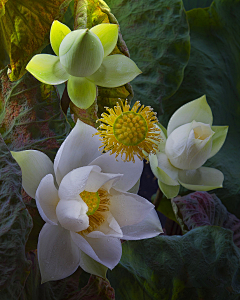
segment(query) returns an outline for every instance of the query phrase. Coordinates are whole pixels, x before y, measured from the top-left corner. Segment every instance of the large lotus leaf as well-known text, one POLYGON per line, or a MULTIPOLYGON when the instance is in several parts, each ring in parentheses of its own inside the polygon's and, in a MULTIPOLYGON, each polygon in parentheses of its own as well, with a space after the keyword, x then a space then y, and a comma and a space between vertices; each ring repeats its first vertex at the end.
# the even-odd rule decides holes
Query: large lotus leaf
POLYGON ((31 262, 25 258, 25 245, 30 231, 32 227, 32 220, 21 197, 21 169, 11 155, 0 134, 0 275, 0 299, 3 300, 18 299, 29 273, 31 262))
POLYGON ((25 68, 27 64, 33 56, 34 54, 39 53, 49 42, 49 34, 51 25, 54 19, 62 20, 64 15, 71 0, 53 0, 50 2, 47 0, 41 0, 32 2, 31 0, 23 0, 19 1, 15 0, 7 0, 9 1, 4 1, 0 7, 0 19, 1 53, 5 48, 10 58, 10 64, 11 68, 9 76, 11 80, 17 80, 23 76, 26 72, 25 68))
POLYGON ((195 9, 187 12, 191 35, 191 53, 188 65, 185 70, 185 75, 182 84, 176 94, 163 104, 164 115, 159 118, 161 123, 166 126, 171 116, 180 106, 205 94, 208 102, 213 112, 213 125, 229 125, 229 131, 224 145, 217 154, 207 161, 206 166, 219 169, 224 175, 223 189, 216 190, 216 194, 224 204, 229 212, 233 213, 240 219, 240 161, 239 157, 240 141, 240 112, 239 108, 240 96, 239 82, 240 74, 240 58, 239 54, 240 44, 240 1, 230 0, 216 0, 209 9, 195 9))
POLYGON ((133 300, 131 299, 146 300, 170 300, 180 299, 189 300, 210 300, 214 299, 221 300, 235 300, 239 298, 240 292, 240 256, 239 249, 233 244, 231 231, 217 226, 203 226, 190 231, 183 236, 165 236, 161 235, 156 238, 138 241, 129 241, 123 243, 123 253, 121 261, 112 271, 108 271, 108 278, 115 290, 116 299, 121 300, 133 300))
POLYGON ((56 152, 65 138, 69 131, 69 127, 66 121, 65 116, 61 113, 60 108, 59 99, 55 87, 41 83, 34 78, 31 74, 27 73, 19 80, 15 82, 11 82, 8 78, 6 69, 0 72, 0 131, 6 144, 8 145, 9 149, 15 151, 19 150, 34 149, 44 151, 52 160, 55 156, 56 152))
POLYGON ((202 8, 209 7, 211 4, 213 0, 183 0, 184 7, 186 11, 196 8, 202 8))
POLYGON ((89 274, 85 272, 79 267, 76 272, 70 276, 62 280, 52 281, 41 284, 41 279, 37 257, 36 251, 31 251, 27 254, 27 258, 32 261, 32 266, 23 291, 19 300, 77 300, 88 300, 92 299, 97 300, 114 300, 114 290, 110 285, 108 281, 96 276, 89 274))
POLYGON ((183 232, 184 233, 195 228, 200 226, 211 225, 221 226, 222 227, 233 231, 233 240, 236 245, 240 248, 240 220, 233 214, 229 213, 218 197, 214 194, 210 194, 206 192, 195 192, 182 197, 176 197, 171 200, 174 212, 181 227, 183 232))
MULTIPOLYGON (((0 132, 9 148, 11 150, 17 151, 18 150, 35 149, 45 152, 52 160, 55 156, 56 152, 67 135, 69 131, 69 126, 66 121, 65 116, 61 113, 60 108, 59 99, 55 87, 41 83, 34 78, 31 74, 25 74, 22 78, 15 82, 11 82, 7 75, 7 69, 1 71, 0 76, 0 132)), ((32 202, 30 197, 24 193, 23 200, 27 207, 33 219, 34 226, 30 234, 28 242, 26 246, 28 250, 36 249, 38 235, 43 223, 35 204, 32 202)))
POLYGON ((131 82, 135 95, 135 99, 146 105, 151 105, 157 112, 161 112, 161 101, 173 95, 179 87, 183 79, 184 69, 188 62, 190 51, 190 41, 188 24, 182 1, 176 0, 161 0, 157 1, 153 0, 137 0, 139 1, 132 0, 128 1, 120 0, 106 0, 106 1, 118 19, 120 26, 131 55, 131 59, 133 59, 143 73, 136 78, 131 82))

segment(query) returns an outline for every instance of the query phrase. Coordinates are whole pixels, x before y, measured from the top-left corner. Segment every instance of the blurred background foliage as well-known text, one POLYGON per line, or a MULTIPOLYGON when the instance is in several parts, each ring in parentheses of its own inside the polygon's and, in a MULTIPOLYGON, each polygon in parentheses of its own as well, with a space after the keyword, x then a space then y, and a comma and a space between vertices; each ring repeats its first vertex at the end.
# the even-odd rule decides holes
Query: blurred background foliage
MULTIPOLYGON (((239 252, 240 204, 240 94, 240 0, 158 0, 105 0, 58 0, 33 2, 29 0, 5 0, 0 3, 0 94, 0 183, 0 300, 65 299, 130 299, 182 299, 186 300, 207 299, 240 299, 240 256, 239 252), (175 222, 179 229, 172 232, 173 236, 162 235, 154 239, 124 242, 122 259, 117 267, 108 273, 109 282, 88 274, 79 269, 70 278, 41 285, 36 253, 37 237, 43 223, 32 200, 21 190, 20 169, 11 157, 9 150, 37 149, 45 152, 53 160, 57 150, 69 132, 72 125, 70 113, 94 126, 105 106, 113 107, 118 99, 140 100, 142 104, 151 105, 158 114, 159 120, 165 127, 174 111, 184 104, 205 94, 214 116, 214 125, 230 125, 227 140, 219 153, 210 159, 206 165, 221 170, 225 177, 223 188, 210 193, 195 193, 182 189, 179 196, 171 201, 162 198, 157 209, 175 222), (97 101, 87 110, 76 109, 64 92, 65 84, 57 87, 42 84, 25 71, 26 63, 37 53, 53 53, 49 43, 49 33, 51 24, 56 18, 72 28, 90 27, 103 22, 118 23, 120 27, 119 41, 113 52, 130 56, 144 73, 129 84, 115 89, 99 88, 97 101), (173 235, 179 232, 184 235, 173 235)), ((165 232, 169 234, 166 223, 165 232)))

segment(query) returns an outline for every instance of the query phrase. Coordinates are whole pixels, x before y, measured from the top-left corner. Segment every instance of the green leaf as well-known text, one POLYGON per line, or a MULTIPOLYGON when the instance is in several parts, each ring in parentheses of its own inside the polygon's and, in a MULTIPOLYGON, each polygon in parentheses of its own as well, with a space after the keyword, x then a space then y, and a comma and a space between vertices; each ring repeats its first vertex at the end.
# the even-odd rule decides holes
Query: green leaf
POLYGON ((1 273, 0 280, 1 300, 18 299, 24 286, 26 280, 32 263, 25 257, 25 246, 27 239, 32 227, 32 220, 21 197, 21 172, 20 168, 11 155, 0 134, 0 221, 0 273, 1 273))
POLYGON ((121 300, 127 299, 150 300, 156 299, 167 300, 171 299, 198 300, 204 299, 235 300, 240 294, 240 254, 238 248, 233 244, 231 231, 217 226, 205 226, 194 229, 182 236, 165 236, 161 235, 155 238, 139 241, 130 241, 122 243, 123 251, 121 262, 112 271, 108 271, 108 278, 115 290, 116 299, 121 300))
MULTIPOLYGON (((171 200, 166 198, 164 195, 160 201, 159 206, 158 205, 157 210, 163 214, 168 218, 178 223, 178 221, 173 210, 172 203, 171 205, 171 200)), ((173 187, 176 188, 176 187, 177 186, 173 187)))
POLYGON ((158 0, 160 1, 151 0, 147 1, 143 0, 134 1, 114 0, 108 0, 106 1, 118 19, 123 36, 131 54, 131 58, 137 65, 143 73, 131 82, 134 90, 135 98, 143 104, 152 106, 156 112, 161 112, 160 102, 174 94, 181 84, 183 77, 183 73, 188 61, 190 52, 190 41, 188 24, 182 1, 176 0, 158 0))
POLYGON ((196 8, 202 8, 209 7, 213 1, 214 0, 183 0, 183 3, 186 11, 196 8))
POLYGON ((53 0, 50 5, 48 0, 41 0, 33 2, 30 0, 16 1, 18 0, 9 0, 3 5, 0 15, 2 11, 2 16, 0 19, 0 35, 2 39, 1 43, 4 47, 1 47, 0 54, 1 58, 5 47, 5 49, 9 56, 11 69, 9 74, 10 80, 17 80, 23 76, 26 72, 25 68, 27 64, 34 55, 41 52, 41 51, 49 42, 49 35, 51 24, 55 19, 62 20, 65 12, 71 0, 53 0))
POLYGON ((198 9, 192 10, 187 13, 191 34, 191 55, 187 66, 185 70, 185 75, 181 86, 175 95, 163 103, 164 116, 159 117, 161 124, 166 125, 171 115, 182 105, 205 94, 209 104, 213 112, 213 125, 230 126, 225 143, 218 153, 207 161, 206 166, 218 169, 224 174, 223 190, 216 190, 216 194, 227 208, 229 212, 233 213, 240 219, 240 161, 239 157, 240 141, 240 112, 239 108, 240 96, 239 80, 240 76, 240 61, 239 57, 240 37, 239 33, 240 31, 240 8, 239 1, 229 0, 216 0, 209 9, 198 9))
POLYGON ((0 74, 0 132, 11 151, 31 149, 39 150, 45 152, 52 160, 55 156, 56 152, 65 138, 69 131, 69 126, 63 114, 60 110, 60 105, 58 96, 55 87, 41 83, 34 78, 30 73, 26 74, 19 80, 15 82, 10 82, 7 75, 7 70, 5 69, 0 74))
POLYGON ((61 280, 51 281, 41 284, 41 279, 36 251, 32 251, 27 254, 27 258, 32 261, 32 267, 21 296, 18 300, 64 300, 68 299, 75 300, 83 299, 106 300, 114 300, 114 289, 110 285, 109 281, 93 275, 91 275, 85 272, 79 267, 76 272, 70 276, 61 280))

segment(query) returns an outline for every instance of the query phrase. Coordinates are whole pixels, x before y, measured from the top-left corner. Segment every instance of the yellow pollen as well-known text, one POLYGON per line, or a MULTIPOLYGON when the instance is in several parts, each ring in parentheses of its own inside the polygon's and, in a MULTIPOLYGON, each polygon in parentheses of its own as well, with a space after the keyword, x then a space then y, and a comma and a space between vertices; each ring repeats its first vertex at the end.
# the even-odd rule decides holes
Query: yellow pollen
POLYGON ((91 197, 93 198, 93 205, 97 207, 92 215, 87 213, 89 217, 89 227, 85 230, 78 232, 78 233, 82 235, 86 235, 95 230, 105 221, 105 217, 104 213, 108 211, 109 211, 109 209, 110 201, 108 197, 108 193, 104 190, 100 189, 97 193, 94 193, 83 191, 80 195, 84 202, 88 205, 89 202, 91 197), (95 200, 96 202, 96 198, 99 198, 99 203, 94 202, 95 200))
POLYGON ((102 118, 98 120, 102 122, 96 134, 100 135, 102 143, 103 151, 110 151, 110 154, 115 154, 116 158, 120 154, 122 159, 125 161, 131 161, 135 162, 134 156, 136 155, 141 160, 144 158, 148 159, 148 154, 157 152, 159 143, 162 139, 160 129, 157 125, 158 121, 156 115, 150 106, 141 105, 137 100, 130 110, 130 105, 126 103, 119 102, 114 108, 105 108, 109 113, 102 113, 102 118))
POLYGON ((113 131, 116 138, 119 142, 127 146, 135 146, 142 142, 145 138, 148 130, 148 127, 146 122, 144 118, 136 113, 131 112, 127 111, 129 112, 124 112, 119 116, 116 119, 113 125, 113 131), (124 130, 124 138, 121 138, 116 128, 119 128, 120 123, 119 120, 125 120, 127 121, 123 123, 122 130, 124 130), (130 138, 130 135, 133 136, 134 131, 139 128, 140 124, 141 135, 138 135, 138 138, 133 140, 133 138, 130 138), (130 114, 131 116, 135 115, 135 119, 136 121, 134 125, 133 125, 131 121, 130 114), (132 125, 134 126, 130 126, 130 124, 132 125))

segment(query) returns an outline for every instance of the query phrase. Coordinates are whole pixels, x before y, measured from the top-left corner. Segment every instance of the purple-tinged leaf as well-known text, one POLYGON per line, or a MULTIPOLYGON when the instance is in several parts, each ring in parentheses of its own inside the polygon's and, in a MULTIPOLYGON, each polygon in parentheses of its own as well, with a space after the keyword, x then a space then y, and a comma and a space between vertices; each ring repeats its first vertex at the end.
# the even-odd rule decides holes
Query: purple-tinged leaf
POLYGON ((218 197, 214 194, 210 194, 206 192, 195 192, 182 197, 179 196, 173 199, 172 200, 172 205, 177 219, 182 229, 183 233, 185 233, 191 230, 200 226, 213 225, 219 226, 233 231, 233 240, 236 245, 240 248, 240 220, 233 214, 229 213, 218 197))

